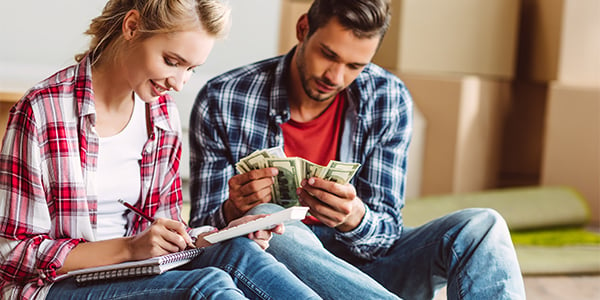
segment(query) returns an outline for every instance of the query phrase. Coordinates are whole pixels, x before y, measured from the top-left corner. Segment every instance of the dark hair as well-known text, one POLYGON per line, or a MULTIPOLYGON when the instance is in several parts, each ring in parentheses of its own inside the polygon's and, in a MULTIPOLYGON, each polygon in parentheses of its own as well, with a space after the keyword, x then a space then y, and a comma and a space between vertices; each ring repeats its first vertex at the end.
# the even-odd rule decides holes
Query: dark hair
POLYGON ((390 10, 390 0, 315 0, 308 11, 308 17, 309 29, 308 36, 312 35, 316 30, 326 25, 332 18, 336 18, 343 27, 353 31, 354 35, 360 38, 370 38, 378 35, 382 38, 389 27, 391 15, 390 10))

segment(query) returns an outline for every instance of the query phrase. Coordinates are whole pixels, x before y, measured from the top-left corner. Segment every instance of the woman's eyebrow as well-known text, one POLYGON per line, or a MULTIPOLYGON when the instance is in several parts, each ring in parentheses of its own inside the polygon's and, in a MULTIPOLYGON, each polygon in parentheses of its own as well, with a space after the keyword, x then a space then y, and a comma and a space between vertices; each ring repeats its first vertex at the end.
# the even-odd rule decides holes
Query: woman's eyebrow
POLYGON ((189 64, 189 62, 184 58, 178 54, 173 52, 168 52, 167 54, 174 57, 182 63, 187 64, 189 64))

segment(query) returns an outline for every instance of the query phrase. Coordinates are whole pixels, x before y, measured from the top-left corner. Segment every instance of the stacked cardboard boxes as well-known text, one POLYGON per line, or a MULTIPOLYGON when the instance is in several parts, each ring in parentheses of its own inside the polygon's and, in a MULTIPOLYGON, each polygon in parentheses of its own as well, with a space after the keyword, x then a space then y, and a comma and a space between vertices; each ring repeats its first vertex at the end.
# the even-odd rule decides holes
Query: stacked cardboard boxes
POLYGON ((515 145, 513 152, 506 156, 505 166, 511 169, 502 174, 532 174, 533 166, 538 166, 538 183, 542 185, 564 185, 574 187, 583 195, 591 207, 593 223, 600 225, 600 0, 522 0, 522 12, 517 73, 520 92, 514 95, 513 106, 519 108, 523 116, 530 116, 520 121, 523 126, 507 129, 505 145, 515 145), (526 143, 520 143, 518 139, 530 141, 526 143), (531 156, 539 149, 537 157, 531 156))
POLYGON ((549 86, 548 108, 546 114, 544 145, 542 158, 541 185, 565 185, 575 187, 587 200, 592 212, 592 222, 600 225, 600 90, 600 86, 594 87, 585 87, 565 85, 558 81, 553 81, 549 86))
POLYGON ((518 0, 473 1, 467 0, 448 1, 436 0, 403 0, 392 2, 392 23, 373 61, 390 70, 404 81, 412 95, 415 104, 422 112, 427 123, 420 195, 426 195, 473 192, 497 187, 501 158, 502 130, 509 107, 512 87, 511 83, 515 73, 520 4, 518 0))

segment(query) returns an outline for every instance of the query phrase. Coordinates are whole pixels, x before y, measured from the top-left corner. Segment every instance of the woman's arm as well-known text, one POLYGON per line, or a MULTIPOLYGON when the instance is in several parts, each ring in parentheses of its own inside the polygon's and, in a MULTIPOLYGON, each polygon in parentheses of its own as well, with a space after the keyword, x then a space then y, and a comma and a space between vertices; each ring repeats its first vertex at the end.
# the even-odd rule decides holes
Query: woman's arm
POLYGON ((62 266, 56 273, 63 274, 70 271, 79 269, 106 265, 130 261, 141 260, 183 250, 192 242, 186 231, 186 226, 182 223, 174 220, 159 218, 149 227, 141 233, 135 236, 119 238, 101 241, 81 243, 71 250, 67 256, 62 266))

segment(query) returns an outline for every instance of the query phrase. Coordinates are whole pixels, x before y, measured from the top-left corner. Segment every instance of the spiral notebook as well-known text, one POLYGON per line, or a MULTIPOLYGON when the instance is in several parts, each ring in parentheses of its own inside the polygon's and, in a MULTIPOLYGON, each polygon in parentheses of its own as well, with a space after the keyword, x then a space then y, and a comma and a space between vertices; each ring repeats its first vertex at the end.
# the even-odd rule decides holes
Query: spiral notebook
POLYGON ((190 249, 182 251, 148 259, 139 261, 134 261, 104 266, 88 268, 69 272, 56 278, 57 281, 70 277, 75 277, 75 280, 78 285, 83 285, 96 282, 144 276, 160 274, 164 272, 182 265, 190 261, 195 257, 201 254, 204 249, 190 249))

